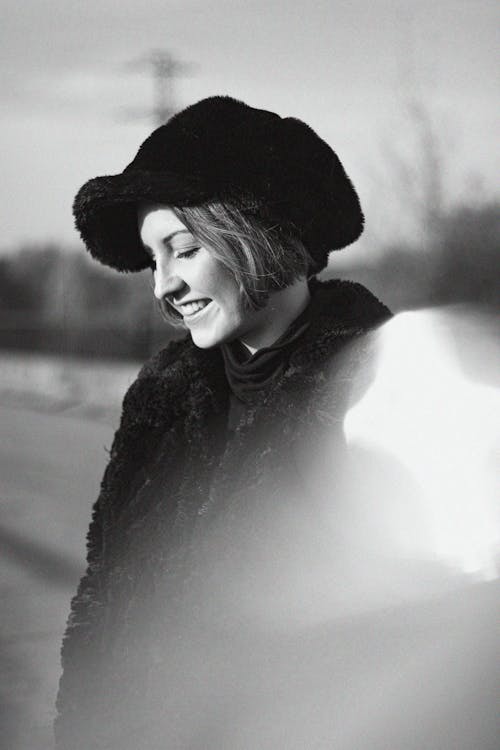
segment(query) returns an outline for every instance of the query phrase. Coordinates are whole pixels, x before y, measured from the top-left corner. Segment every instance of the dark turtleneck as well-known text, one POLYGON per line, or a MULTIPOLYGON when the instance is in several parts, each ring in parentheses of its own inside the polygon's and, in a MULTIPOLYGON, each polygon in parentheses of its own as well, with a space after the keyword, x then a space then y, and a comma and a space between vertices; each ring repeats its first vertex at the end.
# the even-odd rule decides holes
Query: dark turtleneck
POLYGON ((267 390, 273 381, 281 375, 287 365, 289 356, 294 349, 297 342, 310 325, 310 302, 303 312, 294 320, 283 334, 271 345, 260 349, 253 354, 238 340, 220 345, 223 357, 226 376, 230 387, 230 409, 228 421, 228 429, 234 432, 243 415, 256 400, 256 396, 267 390))

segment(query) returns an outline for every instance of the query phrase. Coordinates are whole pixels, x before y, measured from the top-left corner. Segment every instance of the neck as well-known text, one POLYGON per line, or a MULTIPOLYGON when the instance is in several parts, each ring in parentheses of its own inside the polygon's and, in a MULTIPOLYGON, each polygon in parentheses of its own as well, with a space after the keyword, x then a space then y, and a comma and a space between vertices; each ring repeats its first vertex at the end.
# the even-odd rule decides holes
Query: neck
POLYGON ((303 311, 307 306, 310 300, 310 294, 307 279, 301 279, 294 284, 276 292, 271 293, 268 303, 258 314, 260 319, 260 325, 252 329, 251 334, 245 335, 240 339, 241 343, 253 354, 261 348, 271 345, 280 338, 290 325, 303 311))

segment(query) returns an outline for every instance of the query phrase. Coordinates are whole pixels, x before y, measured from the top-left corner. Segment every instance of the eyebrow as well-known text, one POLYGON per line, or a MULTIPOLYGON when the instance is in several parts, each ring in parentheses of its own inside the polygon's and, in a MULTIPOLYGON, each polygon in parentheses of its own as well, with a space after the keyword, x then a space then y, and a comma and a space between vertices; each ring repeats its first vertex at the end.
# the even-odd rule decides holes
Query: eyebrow
POLYGON ((170 243, 170 242, 173 238, 179 234, 183 234, 183 233, 187 234, 191 234, 188 229, 181 229, 173 232, 167 236, 163 238, 163 242, 166 243, 170 243))

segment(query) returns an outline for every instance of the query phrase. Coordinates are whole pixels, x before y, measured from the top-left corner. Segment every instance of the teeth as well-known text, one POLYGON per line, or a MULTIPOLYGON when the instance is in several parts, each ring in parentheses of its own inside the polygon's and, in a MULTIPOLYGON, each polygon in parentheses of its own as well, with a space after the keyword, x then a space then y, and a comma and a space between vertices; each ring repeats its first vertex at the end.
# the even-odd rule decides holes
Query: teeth
POLYGON ((191 315, 197 312, 205 307, 209 302, 208 300, 198 300, 200 301, 192 302, 188 303, 181 306, 182 312, 184 316, 191 315))

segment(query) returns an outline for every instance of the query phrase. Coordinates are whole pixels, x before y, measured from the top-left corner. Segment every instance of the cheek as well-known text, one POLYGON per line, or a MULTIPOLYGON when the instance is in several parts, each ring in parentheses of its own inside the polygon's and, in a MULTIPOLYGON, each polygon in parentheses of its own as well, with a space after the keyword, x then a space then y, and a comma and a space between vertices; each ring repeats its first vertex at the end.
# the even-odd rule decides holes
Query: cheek
POLYGON ((215 300, 221 309, 232 318, 236 317, 240 318, 243 313, 243 307, 241 295, 238 284, 231 272, 219 263, 206 269, 204 275, 204 287, 207 291, 208 295, 215 300))
POLYGON ((245 318, 246 314, 238 287, 234 284, 222 289, 218 301, 219 304, 228 320, 234 325, 239 325, 245 318))

